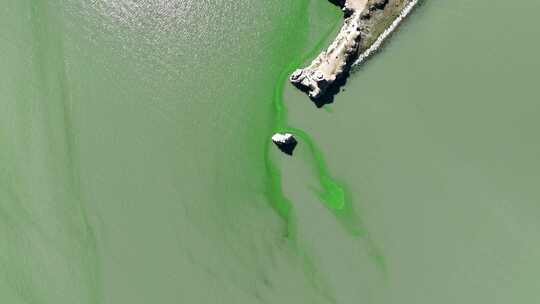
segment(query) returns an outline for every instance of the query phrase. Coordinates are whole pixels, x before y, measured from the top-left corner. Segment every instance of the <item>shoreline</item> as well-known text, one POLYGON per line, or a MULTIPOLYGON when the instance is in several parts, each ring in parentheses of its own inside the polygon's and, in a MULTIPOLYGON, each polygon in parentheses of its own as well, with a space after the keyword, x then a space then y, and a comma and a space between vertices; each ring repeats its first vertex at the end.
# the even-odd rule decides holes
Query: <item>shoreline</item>
POLYGON ((419 0, 328 0, 341 7, 344 14, 344 22, 338 34, 328 48, 320 53, 307 67, 298 69, 292 73, 289 79, 292 84, 302 91, 306 92, 318 107, 324 105, 324 100, 333 98, 340 86, 343 85, 352 67, 361 64, 379 49, 383 43, 397 28, 415 7, 419 0))

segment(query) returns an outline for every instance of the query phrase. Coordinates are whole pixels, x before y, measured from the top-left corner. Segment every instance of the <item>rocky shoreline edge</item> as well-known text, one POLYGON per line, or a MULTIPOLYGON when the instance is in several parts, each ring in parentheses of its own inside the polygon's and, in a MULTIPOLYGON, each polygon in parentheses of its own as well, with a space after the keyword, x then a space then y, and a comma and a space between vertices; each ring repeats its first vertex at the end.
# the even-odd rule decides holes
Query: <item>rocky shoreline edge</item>
POLYGON ((320 107, 326 103, 325 99, 331 98, 337 92, 336 87, 341 86, 348 75, 352 66, 362 63, 380 48, 382 44, 410 13, 420 0, 328 0, 341 7, 344 13, 344 24, 336 37, 327 49, 322 52, 313 60, 309 66, 294 71, 289 78, 291 83, 304 92, 320 107))

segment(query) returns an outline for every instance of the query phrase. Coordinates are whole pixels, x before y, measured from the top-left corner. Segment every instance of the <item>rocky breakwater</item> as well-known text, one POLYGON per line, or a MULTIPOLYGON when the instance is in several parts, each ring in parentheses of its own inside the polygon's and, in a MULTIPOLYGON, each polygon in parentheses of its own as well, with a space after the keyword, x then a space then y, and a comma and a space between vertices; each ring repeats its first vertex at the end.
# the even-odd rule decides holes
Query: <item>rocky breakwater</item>
POLYGON ((415 4, 418 0, 328 0, 341 7, 344 13, 344 23, 337 36, 326 50, 320 53, 308 67, 294 71, 290 78, 291 83, 308 94, 310 98, 316 101, 324 97, 329 89, 340 84, 339 80, 343 80, 348 74, 352 65, 362 53, 369 51, 374 52, 371 48, 377 42, 377 38, 384 33, 396 20, 402 16, 402 12, 407 9, 408 5, 415 4))

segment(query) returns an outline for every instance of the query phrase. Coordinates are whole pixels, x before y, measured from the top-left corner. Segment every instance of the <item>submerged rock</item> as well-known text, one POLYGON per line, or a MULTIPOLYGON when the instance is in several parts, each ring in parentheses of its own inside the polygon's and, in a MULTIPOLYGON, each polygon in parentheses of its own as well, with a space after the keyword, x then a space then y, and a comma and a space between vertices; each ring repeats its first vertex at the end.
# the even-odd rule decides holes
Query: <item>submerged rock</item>
POLYGON ((292 155, 295 148, 298 142, 297 141, 293 135, 289 133, 277 133, 272 136, 272 142, 284 153, 288 155, 292 155))

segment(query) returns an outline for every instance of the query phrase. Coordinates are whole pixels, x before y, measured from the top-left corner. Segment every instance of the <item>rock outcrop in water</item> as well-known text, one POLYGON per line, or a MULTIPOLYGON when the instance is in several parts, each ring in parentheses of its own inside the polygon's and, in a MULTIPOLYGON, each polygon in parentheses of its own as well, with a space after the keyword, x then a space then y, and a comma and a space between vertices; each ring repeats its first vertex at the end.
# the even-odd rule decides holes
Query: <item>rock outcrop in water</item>
POLYGON ((277 133, 272 136, 272 142, 284 153, 290 155, 292 155, 295 148, 297 144, 297 141, 293 135, 289 133, 281 134, 283 133, 277 133))
POLYGON ((387 30, 393 31, 399 23, 419 0, 328 0, 333 3, 340 6, 344 12, 344 23, 337 36, 328 48, 317 56, 308 67, 296 70, 290 77, 290 81, 301 90, 307 92, 311 99, 315 101, 318 106, 322 106, 321 99, 324 99, 332 87, 341 85, 349 72, 352 64, 360 57, 366 57, 373 53, 373 44, 377 49, 383 40, 389 34, 387 30))

